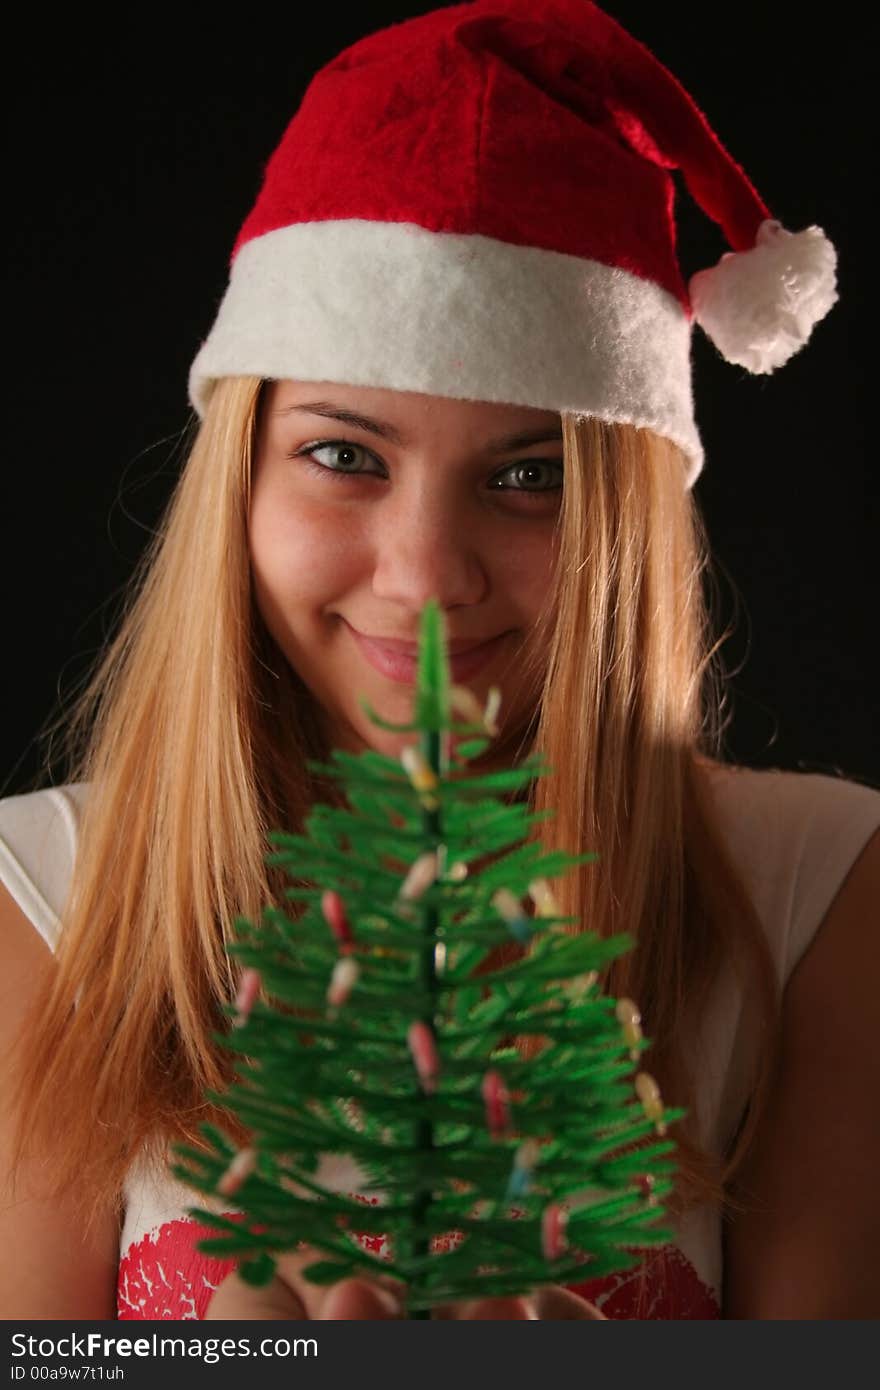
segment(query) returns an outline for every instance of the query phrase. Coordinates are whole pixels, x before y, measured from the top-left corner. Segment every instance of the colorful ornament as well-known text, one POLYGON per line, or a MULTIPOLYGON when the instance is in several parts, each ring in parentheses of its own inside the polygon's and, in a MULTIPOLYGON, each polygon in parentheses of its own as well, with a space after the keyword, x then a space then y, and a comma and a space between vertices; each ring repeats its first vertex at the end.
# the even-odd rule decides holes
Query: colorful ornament
POLYGON ((563 985, 564 991, 571 1002, 578 1002, 591 990, 598 980, 598 972, 590 971, 578 975, 563 985))
POLYGON ((508 1184, 506 1195, 508 1200, 524 1195, 530 1188, 535 1168, 539 1157, 540 1147, 538 1140, 533 1137, 529 1137, 520 1144, 515 1153, 513 1166, 508 1184))
POLYGON ((627 998, 620 998, 616 1005, 615 1014, 622 1027, 624 1038, 630 1049, 630 1057, 632 1061, 636 1061, 639 1055, 640 1049, 639 1045, 643 1037, 641 1026, 641 1016, 638 1008, 632 1000, 627 998))
POLYGON ((535 906, 538 916, 543 917, 560 916, 557 902, 546 878, 538 878, 529 884, 529 893, 535 906))
POLYGON ((405 902, 412 902, 421 897, 428 887, 436 881, 438 873, 438 857, 436 851, 430 851, 425 853, 415 860, 408 872, 398 892, 399 899, 405 902))
POLYGON ((430 1027, 423 1021, 414 1021, 410 1027, 408 1033, 408 1044, 423 1091, 429 1095, 434 1093, 440 1070, 440 1062, 434 1035, 430 1027))
POLYGON ((471 689, 451 683, 449 692, 451 709, 462 717, 466 722, 483 726, 483 710, 471 689))
POLYGON ((637 1095, 642 1104, 646 1117, 654 1123, 657 1134, 661 1136, 666 1135, 666 1124, 664 1120, 664 1107, 657 1082, 651 1075, 645 1072, 641 1072, 635 1077, 634 1086, 637 1095))
POLYGON ((469 872, 468 865, 462 861, 457 861, 450 866, 445 876, 447 880, 454 882, 462 882, 467 878, 469 872))
POLYGON ((461 715, 463 719, 472 724, 481 725, 489 737, 497 737, 498 729, 495 721, 501 701, 501 692, 499 687, 492 687, 489 692, 485 709, 481 707, 476 697, 471 690, 463 686, 452 684, 450 688, 450 702, 452 710, 461 715))
POLYGON ((504 1137, 509 1131, 511 1126, 509 1095, 503 1079, 497 1070, 492 1069, 486 1072, 483 1078, 481 1088, 485 1109, 487 1127, 494 1138, 504 1137))
POLYGON ((550 1262, 557 1260, 565 1253, 568 1247, 566 1232, 568 1217, 567 1211, 560 1204, 552 1203, 543 1210, 541 1227, 542 1233, 542 1251, 545 1259, 550 1262))
POLYGON ((483 717, 487 733, 492 737, 497 737, 499 732, 497 721, 497 716, 501 706, 502 694, 500 687, 492 686, 489 691, 483 717))
POLYGON ((414 745, 408 745, 401 752, 400 759, 409 776, 412 785, 419 792, 422 805, 427 809, 434 810, 439 808, 439 800, 433 793, 439 782, 438 776, 431 768, 420 749, 414 745))
POLYGON ((239 1151, 218 1182, 216 1190, 220 1196, 231 1197, 236 1193, 250 1174, 255 1170, 257 1161, 256 1151, 250 1146, 239 1151))
POLYGON ((233 1027, 240 1028, 247 1022, 261 986, 261 978, 260 973, 257 969, 250 967, 243 970, 235 1000, 235 1005, 237 1013, 233 1020, 233 1027))
POLYGON ((346 952, 353 949, 353 937, 343 901, 339 893, 334 890, 327 890, 322 894, 321 905, 323 915, 339 945, 341 950, 346 952))
POLYGON ((347 955, 338 961, 333 969, 326 997, 328 1005, 334 1009, 346 1003, 359 976, 359 966, 354 958, 347 955))
POLYGON ((655 1180, 652 1174, 648 1173, 638 1177, 635 1181, 635 1185, 639 1192, 645 1199, 648 1206, 657 1206, 657 1196, 655 1190, 655 1180))
POLYGON ((517 940, 522 943, 526 943, 530 941, 534 932, 534 928, 530 920, 523 911, 520 901, 507 888, 499 888, 492 896, 491 901, 499 913, 504 919, 511 934, 517 940))

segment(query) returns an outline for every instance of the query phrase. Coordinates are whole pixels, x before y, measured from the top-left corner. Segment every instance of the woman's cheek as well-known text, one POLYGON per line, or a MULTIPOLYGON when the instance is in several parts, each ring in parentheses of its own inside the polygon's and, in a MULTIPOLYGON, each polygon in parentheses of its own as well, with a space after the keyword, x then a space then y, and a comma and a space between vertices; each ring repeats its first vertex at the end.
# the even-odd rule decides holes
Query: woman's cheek
POLYGON ((255 494, 252 502, 249 537, 252 565, 264 588, 297 593, 322 585, 350 552, 336 516, 332 515, 332 509, 312 503, 300 497, 292 498, 287 490, 269 489, 255 494))

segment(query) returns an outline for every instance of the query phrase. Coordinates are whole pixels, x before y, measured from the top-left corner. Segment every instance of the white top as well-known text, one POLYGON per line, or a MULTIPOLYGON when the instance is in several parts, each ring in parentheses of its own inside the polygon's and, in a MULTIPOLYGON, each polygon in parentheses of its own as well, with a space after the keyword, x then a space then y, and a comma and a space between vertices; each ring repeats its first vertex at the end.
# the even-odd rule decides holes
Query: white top
MULTIPOLYGON (((786 982, 816 933, 848 871, 880 823, 880 791, 826 775, 725 768, 712 775, 713 790, 733 860, 741 870, 767 935, 780 981, 786 982)), ((211 1292, 231 1267, 230 1262, 207 1258, 192 1247, 204 1232, 185 1214, 188 1207, 206 1200, 172 1179, 136 1166, 129 1175, 120 1252, 118 1315, 120 1319, 201 1318, 211 1292)), ((78 817, 88 788, 75 785, 0 799, 0 879, 52 949, 57 942, 64 901, 76 851, 78 817)), ((722 1264, 720 1215, 714 1207, 704 1207, 686 1214, 677 1229, 675 1243, 652 1262, 644 1285, 627 1272, 580 1286, 611 1318, 716 1318, 720 1307, 722 1264)), ((696 1113, 702 1143, 721 1153, 735 1130, 746 1100, 745 1079, 752 1018, 733 975, 720 982, 699 1040, 700 1071, 696 1113)), ((344 1190, 351 1190, 355 1179, 334 1160, 320 1176, 344 1190)), ((381 1239, 364 1237, 370 1248, 381 1253, 381 1239)))

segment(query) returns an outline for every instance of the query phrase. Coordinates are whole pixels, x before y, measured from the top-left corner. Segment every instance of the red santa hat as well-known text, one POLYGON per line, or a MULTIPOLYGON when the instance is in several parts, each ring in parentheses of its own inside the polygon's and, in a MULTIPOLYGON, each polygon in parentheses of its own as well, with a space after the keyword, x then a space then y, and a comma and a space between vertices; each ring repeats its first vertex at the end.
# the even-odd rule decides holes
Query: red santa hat
POLYGON ((329 381, 532 406, 649 427, 679 444, 689 458, 688 488, 702 469, 703 453, 693 414, 689 336, 695 319, 727 359, 754 373, 772 372, 802 346, 835 301, 835 250, 818 226, 791 234, 776 221, 681 84, 649 51, 590 0, 473 0, 394 25, 355 43, 317 73, 266 167, 262 187, 233 247, 229 284, 212 327, 190 370, 190 400, 202 415, 215 380, 230 375, 329 381), (732 251, 685 283, 675 251, 674 168, 701 209, 719 224, 732 251))

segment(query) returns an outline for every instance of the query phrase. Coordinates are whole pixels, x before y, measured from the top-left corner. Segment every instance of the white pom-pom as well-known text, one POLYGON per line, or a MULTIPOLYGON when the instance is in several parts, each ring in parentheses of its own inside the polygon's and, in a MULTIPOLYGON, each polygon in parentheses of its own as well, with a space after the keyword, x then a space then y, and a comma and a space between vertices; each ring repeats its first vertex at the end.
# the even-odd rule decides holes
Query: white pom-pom
POLYGON ((695 318, 725 358, 755 374, 766 374, 783 365, 807 342, 815 324, 825 316, 836 301, 836 250, 820 228, 815 226, 796 233, 787 232, 777 221, 762 222, 755 245, 750 251, 726 253, 715 267, 695 273, 688 286, 695 318))

